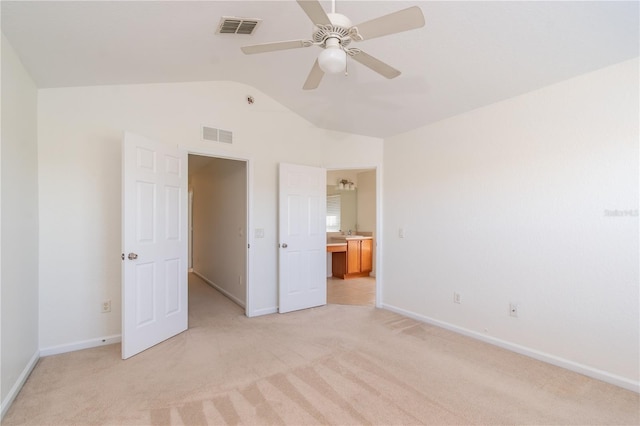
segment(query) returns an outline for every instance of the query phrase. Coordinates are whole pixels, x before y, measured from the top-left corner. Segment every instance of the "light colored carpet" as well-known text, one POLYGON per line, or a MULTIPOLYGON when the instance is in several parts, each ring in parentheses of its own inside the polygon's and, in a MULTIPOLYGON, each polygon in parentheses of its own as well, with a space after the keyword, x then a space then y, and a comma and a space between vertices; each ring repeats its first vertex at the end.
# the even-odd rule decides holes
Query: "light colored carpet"
POLYGON ((330 424, 348 425, 363 424, 396 425, 405 424, 599 424, 631 425, 640 423, 640 395, 386 311, 364 306, 333 305, 281 315, 277 314, 251 319, 245 317, 241 309, 194 276, 190 285, 190 330, 125 361, 121 361, 119 344, 42 358, 3 420, 3 425, 105 425, 330 424))

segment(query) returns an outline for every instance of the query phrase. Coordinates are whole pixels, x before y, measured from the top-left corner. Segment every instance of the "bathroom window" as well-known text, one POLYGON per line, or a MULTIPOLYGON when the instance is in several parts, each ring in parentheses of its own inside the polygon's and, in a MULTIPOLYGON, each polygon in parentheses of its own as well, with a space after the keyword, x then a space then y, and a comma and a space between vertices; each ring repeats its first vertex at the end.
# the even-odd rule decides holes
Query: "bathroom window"
POLYGON ((341 228, 340 227, 341 198, 340 195, 328 195, 327 198, 327 206, 326 229, 327 232, 339 232, 341 228))

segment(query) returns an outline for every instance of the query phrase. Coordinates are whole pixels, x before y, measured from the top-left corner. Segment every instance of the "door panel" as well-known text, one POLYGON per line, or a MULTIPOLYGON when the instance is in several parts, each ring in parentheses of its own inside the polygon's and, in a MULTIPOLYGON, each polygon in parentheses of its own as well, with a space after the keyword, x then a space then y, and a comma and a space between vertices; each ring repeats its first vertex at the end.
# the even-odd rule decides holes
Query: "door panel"
POLYGON ((187 254, 186 223, 187 195, 186 154, 176 148, 155 142, 127 132, 123 142, 123 216, 122 315, 122 357, 125 359, 142 351, 187 329, 187 254))
POLYGON ((279 264, 280 268, 279 285, 279 312, 282 313, 326 304, 326 169, 288 164, 280 164, 279 189, 279 235, 280 243, 279 264))
POLYGON ((154 294, 155 286, 155 264, 146 263, 148 264, 139 264, 135 265, 135 274, 136 280, 135 284, 136 292, 135 304, 136 318, 136 327, 138 328, 155 321, 155 303, 156 299, 154 294))
POLYGON ((155 235, 155 225, 156 221, 154 213, 155 213, 154 207, 156 203, 155 191, 156 187, 153 183, 137 181, 136 184, 136 208, 137 206, 136 222, 135 226, 137 235, 137 242, 141 244, 148 243, 153 243, 153 239, 155 235))
POLYGON ((360 259, 360 240, 348 240, 347 243, 347 273, 359 273, 361 268, 360 259))
POLYGON ((363 272, 370 272, 372 269, 372 253, 373 241, 368 239, 364 239, 366 240, 361 240, 360 250, 361 256, 360 254, 361 270, 363 272))
POLYGON ((181 299, 180 286, 180 273, 181 275, 180 266, 181 262, 176 259, 165 262, 165 267, 166 291, 165 298, 166 316, 176 314, 180 312, 180 303, 181 299))

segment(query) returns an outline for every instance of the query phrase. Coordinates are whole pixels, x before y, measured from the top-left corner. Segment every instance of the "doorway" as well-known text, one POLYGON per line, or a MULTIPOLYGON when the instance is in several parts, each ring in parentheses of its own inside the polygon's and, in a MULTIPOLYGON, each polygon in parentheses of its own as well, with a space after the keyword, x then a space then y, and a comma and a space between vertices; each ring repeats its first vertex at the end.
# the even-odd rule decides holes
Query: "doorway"
POLYGON ((377 207, 378 203, 377 172, 376 168, 362 168, 358 169, 339 169, 327 171, 327 192, 328 202, 340 205, 334 211, 334 217, 328 218, 327 243, 339 241, 339 238, 351 235, 372 238, 371 263, 372 267, 368 276, 344 279, 336 277, 334 273, 333 262, 341 257, 332 253, 327 253, 327 303, 353 305, 376 306, 378 289, 376 276, 377 272, 377 207), (339 211, 338 218, 335 217, 335 211, 339 211))
POLYGON ((189 262, 192 272, 209 285, 246 310, 247 306, 247 254, 248 240, 247 236, 248 210, 247 194, 248 170, 247 161, 199 155, 188 154, 188 181, 190 197, 189 204, 189 262))

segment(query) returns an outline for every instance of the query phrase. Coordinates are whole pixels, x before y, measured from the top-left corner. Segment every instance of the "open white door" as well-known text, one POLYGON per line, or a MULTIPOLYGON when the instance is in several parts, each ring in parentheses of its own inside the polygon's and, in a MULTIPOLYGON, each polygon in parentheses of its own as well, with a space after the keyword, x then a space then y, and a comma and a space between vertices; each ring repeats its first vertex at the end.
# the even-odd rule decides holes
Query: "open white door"
POLYGON ((123 252, 122 275, 122 359, 128 358, 187 329, 188 325, 187 250, 187 154, 174 147, 161 144, 130 133, 125 133, 123 144, 123 199, 122 208, 123 252))
POLYGON ((326 169, 288 164, 280 164, 279 179, 279 312, 283 313, 326 304, 326 169))

